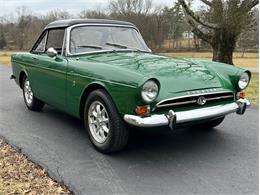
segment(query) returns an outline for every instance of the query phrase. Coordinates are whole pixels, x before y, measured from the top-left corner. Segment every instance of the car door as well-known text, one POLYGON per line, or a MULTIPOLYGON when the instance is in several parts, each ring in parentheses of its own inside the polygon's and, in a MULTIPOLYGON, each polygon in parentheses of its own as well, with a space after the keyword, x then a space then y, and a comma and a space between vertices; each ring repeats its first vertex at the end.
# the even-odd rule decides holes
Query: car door
POLYGON ((31 68, 30 73, 30 77, 32 85, 33 90, 36 95, 40 99, 47 103, 56 107, 63 110, 66 106, 66 91, 67 69, 67 61, 66 57, 62 55, 64 37, 65 33, 65 29, 51 29, 46 32, 45 38, 43 38, 42 42, 45 41, 44 48, 41 53, 37 51, 38 47, 37 47, 32 51, 31 56, 32 63, 34 68, 31 68), (57 51, 58 55, 54 57, 50 57, 47 55, 47 51, 49 48, 53 48, 57 51))

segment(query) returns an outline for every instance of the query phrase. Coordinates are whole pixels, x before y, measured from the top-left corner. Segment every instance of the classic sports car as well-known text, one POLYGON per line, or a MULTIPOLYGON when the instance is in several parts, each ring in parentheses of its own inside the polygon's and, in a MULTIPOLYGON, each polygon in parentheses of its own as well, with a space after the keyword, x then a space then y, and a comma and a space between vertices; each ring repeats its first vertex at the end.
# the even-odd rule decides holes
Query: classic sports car
POLYGON ((226 115, 232 113, 243 114, 250 103, 245 97, 244 90, 250 82, 251 73, 247 70, 220 63, 205 61, 197 61, 189 59, 173 58, 153 54, 147 46, 136 26, 128 22, 98 19, 75 19, 56 21, 48 24, 29 53, 17 53, 12 56, 12 77, 23 91, 24 101, 29 110, 40 111, 44 104, 48 104, 83 120, 90 139, 95 148, 102 152, 107 153, 120 150, 126 145, 129 133, 129 126, 147 127, 168 126, 173 129, 181 125, 197 125, 209 129, 220 124, 226 115))

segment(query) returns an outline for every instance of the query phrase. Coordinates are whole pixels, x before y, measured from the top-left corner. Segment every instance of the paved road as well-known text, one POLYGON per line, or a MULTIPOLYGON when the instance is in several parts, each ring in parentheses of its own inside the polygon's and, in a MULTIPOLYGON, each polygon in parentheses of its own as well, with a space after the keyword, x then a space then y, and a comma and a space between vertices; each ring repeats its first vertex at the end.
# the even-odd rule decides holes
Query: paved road
POLYGON ((51 176, 67 185, 78 194, 183 194, 257 194, 258 186, 258 109, 253 107, 249 109, 245 116, 230 115, 216 130, 206 132, 196 129, 185 129, 172 132, 164 130, 142 131, 134 131, 131 141, 128 146, 123 152, 112 155, 104 155, 95 151, 88 140, 81 121, 60 112, 48 106, 44 107, 43 112, 31 112, 26 109, 23 102, 21 92, 14 82, 9 80, 10 68, 6 66, 0 66, 0 135, 19 148, 34 161, 46 168, 51 176))

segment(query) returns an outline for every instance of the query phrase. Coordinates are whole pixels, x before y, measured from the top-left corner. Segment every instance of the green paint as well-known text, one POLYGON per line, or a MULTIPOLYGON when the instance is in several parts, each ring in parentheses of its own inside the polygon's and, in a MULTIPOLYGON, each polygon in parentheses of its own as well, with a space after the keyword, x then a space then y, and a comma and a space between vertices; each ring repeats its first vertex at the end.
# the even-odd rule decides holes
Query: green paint
MULTIPOLYGON (((31 83, 33 91, 36 97, 47 103, 56 107, 61 110, 77 117, 80 117, 80 102, 85 89, 93 84, 99 85, 106 89, 111 96, 120 113, 122 114, 134 114, 135 105, 143 105, 140 93, 143 83, 148 79, 152 78, 157 79, 160 83, 160 91, 156 101, 151 104, 152 110, 156 103, 164 99, 186 95, 188 91, 203 89, 215 88, 218 90, 227 90, 237 93, 237 82, 241 73, 245 70, 229 65, 214 62, 200 61, 196 61, 188 59, 174 58, 161 56, 149 53, 135 52, 109 52, 111 53, 90 54, 82 55, 75 57, 69 57, 59 56, 55 58, 51 58, 46 55, 41 55, 29 53, 17 53, 12 56, 12 63, 13 73, 16 78, 16 81, 19 85, 19 76, 23 70, 27 75, 31 83)), ((188 107, 184 109, 195 109, 192 107, 188 107)))

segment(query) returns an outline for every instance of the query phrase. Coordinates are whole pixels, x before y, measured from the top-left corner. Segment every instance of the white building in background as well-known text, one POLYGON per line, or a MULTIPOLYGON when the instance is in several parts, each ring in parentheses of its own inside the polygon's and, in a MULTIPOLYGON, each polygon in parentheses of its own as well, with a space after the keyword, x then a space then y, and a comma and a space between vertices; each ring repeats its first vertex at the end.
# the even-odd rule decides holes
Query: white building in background
POLYGON ((186 31, 182 33, 183 40, 184 39, 193 39, 194 38, 194 34, 193 33, 189 31, 186 31))

